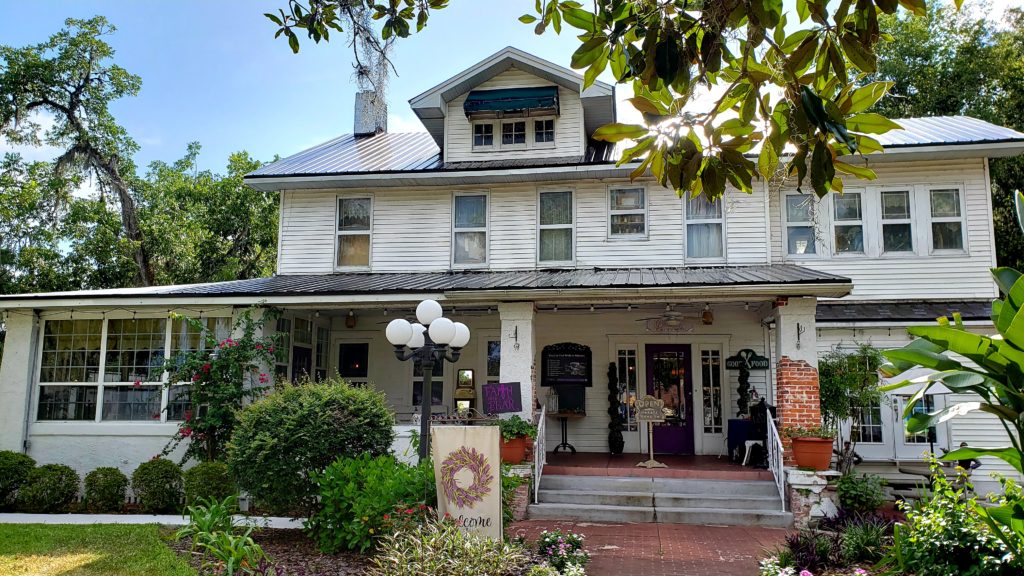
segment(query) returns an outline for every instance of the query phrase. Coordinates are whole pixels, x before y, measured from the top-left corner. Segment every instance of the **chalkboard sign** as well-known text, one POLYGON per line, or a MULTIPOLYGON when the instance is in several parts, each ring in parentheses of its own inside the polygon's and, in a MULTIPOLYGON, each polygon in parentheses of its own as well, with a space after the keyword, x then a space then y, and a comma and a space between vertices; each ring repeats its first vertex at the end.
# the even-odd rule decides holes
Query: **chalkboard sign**
POLYGON ((585 388, 582 386, 559 386, 554 389, 558 397, 558 412, 584 414, 586 407, 585 388))
POLYGON ((742 349, 734 356, 730 357, 725 360, 725 368, 729 370, 738 370, 742 369, 751 370, 767 370, 770 366, 770 362, 768 358, 758 355, 753 349, 742 349))
POLYGON ((482 407, 485 414, 490 414, 513 413, 522 411, 522 404, 521 387, 520 382, 511 382, 509 383, 499 383, 483 384, 481 388, 483 403, 482 407))
POLYGON ((561 343, 545 346, 542 351, 541 386, 554 386, 571 385, 588 387, 592 386, 592 357, 590 347, 573 343, 561 343))

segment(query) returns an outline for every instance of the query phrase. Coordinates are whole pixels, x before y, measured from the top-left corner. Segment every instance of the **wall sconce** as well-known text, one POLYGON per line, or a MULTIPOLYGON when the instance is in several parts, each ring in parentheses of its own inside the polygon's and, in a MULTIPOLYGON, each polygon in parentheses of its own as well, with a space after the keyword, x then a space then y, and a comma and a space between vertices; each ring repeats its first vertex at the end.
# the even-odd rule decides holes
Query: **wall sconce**
POLYGON ((354 313, 354 311, 350 310, 347 315, 345 320, 345 324, 347 328, 351 329, 356 327, 357 323, 357 317, 354 313))

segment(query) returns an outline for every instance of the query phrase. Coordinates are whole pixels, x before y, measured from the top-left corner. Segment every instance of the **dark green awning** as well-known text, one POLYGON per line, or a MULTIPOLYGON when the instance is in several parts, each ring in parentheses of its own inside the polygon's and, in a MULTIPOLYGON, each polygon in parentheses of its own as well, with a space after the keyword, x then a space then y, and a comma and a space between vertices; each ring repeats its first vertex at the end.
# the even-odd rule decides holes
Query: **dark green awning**
POLYGON ((471 91, 464 104, 464 110, 467 116, 479 113, 499 113, 538 110, 543 110, 558 114, 558 88, 554 86, 542 87, 517 88, 471 91))

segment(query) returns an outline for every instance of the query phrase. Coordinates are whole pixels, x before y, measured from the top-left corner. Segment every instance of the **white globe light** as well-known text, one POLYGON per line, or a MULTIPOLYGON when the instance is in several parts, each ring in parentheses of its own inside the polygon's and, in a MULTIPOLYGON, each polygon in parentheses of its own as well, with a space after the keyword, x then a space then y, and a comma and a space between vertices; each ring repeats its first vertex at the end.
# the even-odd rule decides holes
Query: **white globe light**
POLYGON ((421 302, 416 309, 416 315, 418 322, 424 325, 429 325, 435 320, 439 318, 444 314, 441 306, 437 301, 428 299, 421 302))
POLYGON ((470 330, 466 325, 460 322, 455 322, 454 327, 455 333, 449 344, 453 348, 462 348, 470 341, 470 330))
POLYGON ((455 324, 449 318, 440 317, 430 323, 428 332, 431 339, 437 344, 446 345, 450 343, 456 334, 455 324))
POLYGON ((406 344, 409 348, 417 349, 423 347, 425 343, 424 332, 426 331, 426 327, 415 322, 411 327, 413 331, 412 336, 406 344))
POLYGON ((404 319, 394 319, 386 326, 386 338, 393 346, 403 346, 409 341, 413 334, 413 329, 411 323, 404 319))

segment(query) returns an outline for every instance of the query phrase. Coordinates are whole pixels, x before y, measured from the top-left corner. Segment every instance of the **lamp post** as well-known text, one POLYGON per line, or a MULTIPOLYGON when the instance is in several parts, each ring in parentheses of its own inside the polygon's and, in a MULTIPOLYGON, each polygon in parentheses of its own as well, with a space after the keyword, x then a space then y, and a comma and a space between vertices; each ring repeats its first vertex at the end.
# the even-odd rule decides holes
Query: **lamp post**
POLYGON ((402 361, 416 359, 420 361, 423 373, 423 379, 421 387, 419 458, 421 462, 429 455, 429 431, 432 401, 432 374, 435 363, 447 361, 453 363, 458 361, 462 349, 470 340, 470 331, 467 326, 444 317, 441 305, 433 300, 423 300, 416 308, 417 323, 411 323, 404 319, 395 319, 386 326, 386 337, 395 348, 395 357, 402 361))

